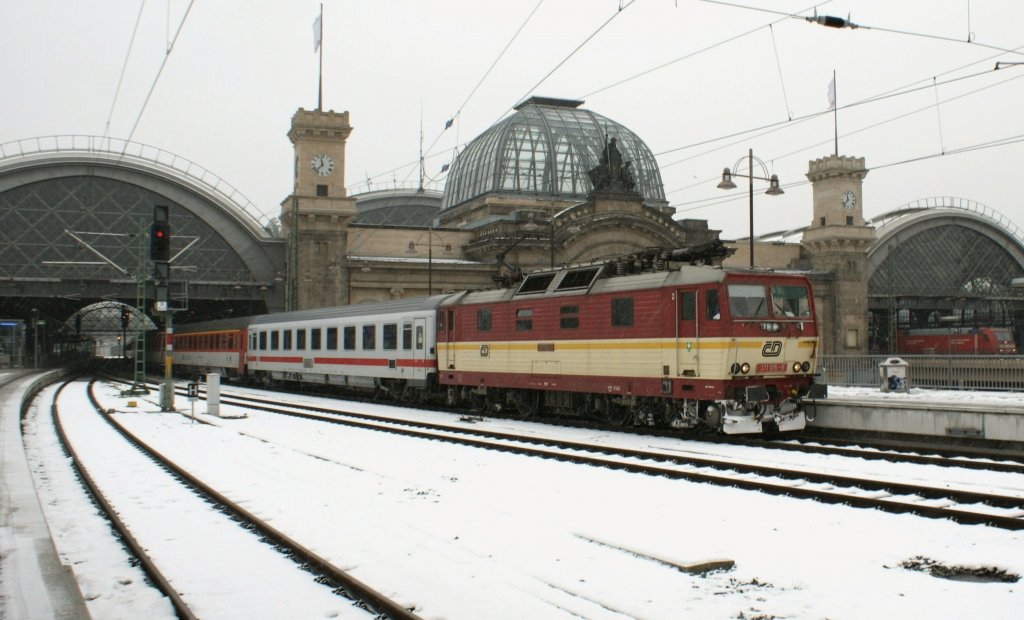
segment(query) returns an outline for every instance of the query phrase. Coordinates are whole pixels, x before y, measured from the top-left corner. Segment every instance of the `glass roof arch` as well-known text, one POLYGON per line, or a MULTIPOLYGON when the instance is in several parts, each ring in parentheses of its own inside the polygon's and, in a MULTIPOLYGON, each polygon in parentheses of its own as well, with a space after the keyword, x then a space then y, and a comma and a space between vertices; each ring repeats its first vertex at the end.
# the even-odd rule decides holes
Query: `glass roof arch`
POLYGON ((587 172, 597 166, 608 141, 615 137, 624 161, 630 162, 638 191, 648 206, 667 207, 660 171, 652 151, 636 134, 621 124, 589 110, 580 108, 582 101, 532 97, 515 107, 515 113, 498 122, 468 144, 454 162, 446 184, 442 209, 452 208, 486 194, 495 193, 521 194, 546 198, 583 199, 591 192, 592 184, 587 172))

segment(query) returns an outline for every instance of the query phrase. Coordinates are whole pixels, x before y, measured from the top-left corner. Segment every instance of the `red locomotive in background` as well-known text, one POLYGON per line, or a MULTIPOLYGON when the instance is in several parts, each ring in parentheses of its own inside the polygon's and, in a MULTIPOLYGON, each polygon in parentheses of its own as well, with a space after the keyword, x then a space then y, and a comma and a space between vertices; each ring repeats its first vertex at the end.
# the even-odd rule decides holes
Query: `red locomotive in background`
POLYGON ((1018 351, 1011 329, 1006 327, 951 327, 949 328, 927 328, 903 330, 897 334, 897 352, 904 354, 973 355, 1016 355, 1018 351))

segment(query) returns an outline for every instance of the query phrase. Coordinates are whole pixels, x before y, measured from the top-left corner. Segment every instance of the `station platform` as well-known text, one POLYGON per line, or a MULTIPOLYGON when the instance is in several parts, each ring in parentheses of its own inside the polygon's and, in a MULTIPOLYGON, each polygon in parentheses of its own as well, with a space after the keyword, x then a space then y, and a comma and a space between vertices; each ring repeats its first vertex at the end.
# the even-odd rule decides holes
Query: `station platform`
POLYGON ((808 428, 898 436, 955 440, 1019 450, 1024 449, 1024 393, 918 389, 912 388, 906 392, 884 392, 877 388, 830 387, 828 398, 809 402, 808 412, 814 419, 808 421, 808 428))
POLYGON ((77 620, 90 618, 84 599, 70 567, 62 563, 55 547, 38 498, 22 440, 21 425, 21 410, 24 397, 33 392, 35 386, 52 382, 62 375, 62 371, 22 373, 11 371, 0 374, 0 618, 7 620, 31 620, 46 619, 77 620))

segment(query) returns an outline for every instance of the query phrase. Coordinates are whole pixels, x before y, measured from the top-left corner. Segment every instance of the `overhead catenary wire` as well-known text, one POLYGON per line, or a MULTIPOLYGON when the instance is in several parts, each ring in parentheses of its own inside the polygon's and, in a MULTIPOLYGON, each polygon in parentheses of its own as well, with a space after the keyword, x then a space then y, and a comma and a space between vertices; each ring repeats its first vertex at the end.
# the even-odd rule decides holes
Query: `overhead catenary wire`
POLYGON ((131 141, 144 113, 150 99, 159 81, 161 75, 165 67, 176 42, 188 17, 195 0, 190 0, 173 38, 168 45, 166 52, 156 75, 145 98, 130 132, 127 137, 125 143, 126 145, 131 141))
POLYGON ((128 64, 137 34, 146 2, 146 0, 142 0, 138 12, 133 30, 126 53, 124 62, 121 70, 104 129, 103 137, 108 137, 109 135, 111 120, 114 112, 128 64))
MULTIPOLYGON (((464 100, 446 122, 444 127, 437 135, 424 152, 428 155, 440 139, 448 129, 452 127, 463 110, 493 70, 504 55, 512 45, 543 3, 545 0, 539 0, 533 9, 526 17, 512 36, 464 100)), ((397 169, 384 173, 396 171, 397 169)))

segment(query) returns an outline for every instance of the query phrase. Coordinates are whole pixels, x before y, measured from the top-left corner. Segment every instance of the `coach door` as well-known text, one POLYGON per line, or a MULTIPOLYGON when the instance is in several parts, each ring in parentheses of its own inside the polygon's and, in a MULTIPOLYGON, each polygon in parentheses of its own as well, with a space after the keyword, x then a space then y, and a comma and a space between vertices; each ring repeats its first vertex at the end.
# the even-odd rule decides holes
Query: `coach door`
POLYGON ((424 369, 428 367, 426 363, 427 357, 426 330, 426 320, 422 318, 416 318, 413 322, 413 344, 414 376, 417 378, 423 378, 424 374, 424 369))
POLYGON ((700 348, 699 344, 700 328, 699 313, 697 304, 699 291, 695 289, 678 289, 676 295, 675 313, 676 317, 676 348, 677 376, 690 377, 700 377, 699 366, 699 358, 700 348))
POLYGON ((438 358, 446 369, 455 369, 455 342, 454 309, 450 308, 441 308, 438 314, 440 325, 437 327, 445 334, 444 343, 443 360, 442 357, 442 352, 438 350, 438 358))

